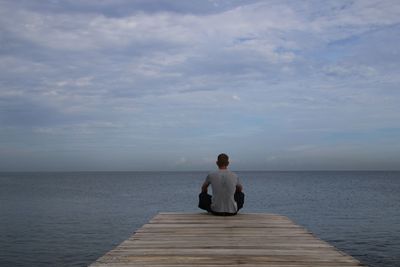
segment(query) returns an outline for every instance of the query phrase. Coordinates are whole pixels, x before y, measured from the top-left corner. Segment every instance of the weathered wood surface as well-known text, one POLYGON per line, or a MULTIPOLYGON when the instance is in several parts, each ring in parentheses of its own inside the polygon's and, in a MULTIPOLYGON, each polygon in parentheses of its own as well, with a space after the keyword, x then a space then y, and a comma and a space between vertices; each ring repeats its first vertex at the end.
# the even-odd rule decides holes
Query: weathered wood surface
POLYGON ((357 260, 336 249, 327 243, 317 238, 305 229, 295 224, 285 216, 269 214, 260 214, 250 213, 227 217, 212 216, 205 213, 194 214, 184 213, 159 213, 150 222, 139 229, 128 239, 93 263, 89 267, 101 267, 148 266, 157 267, 190 266, 215 267, 228 266, 243 266, 247 267, 256 266, 290 267, 301 266, 348 267, 361 265, 357 260))

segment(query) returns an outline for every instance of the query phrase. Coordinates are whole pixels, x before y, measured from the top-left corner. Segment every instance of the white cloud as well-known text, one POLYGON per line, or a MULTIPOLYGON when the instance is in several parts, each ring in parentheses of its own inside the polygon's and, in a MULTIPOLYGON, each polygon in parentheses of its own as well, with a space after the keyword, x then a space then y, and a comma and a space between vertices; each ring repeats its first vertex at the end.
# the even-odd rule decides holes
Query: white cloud
POLYGON ((178 165, 184 165, 189 161, 185 158, 187 157, 182 157, 178 159, 176 163, 178 165))
POLYGON ((52 72, 52 70, 49 66, 42 62, 39 62, 26 59, 20 56, 0 55, 0 71, 8 75, 8 76, 13 75, 22 75, 20 76, 32 74, 40 75, 47 74, 52 72))
POLYGON ((267 162, 273 162, 279 159, 279 157, 277 156, 271 155, 273 156, 268 156, 266 159, 267 162))
POLYGON ((44 127, 35 127, 31 130, 36 134, 55 135, 63 135, 63 136, 72 134, 76 134, 91 135, 97 133, 99 130, 104 131, 104 130, 109 131, 114 131, 112 132, 118 131, 124 127, 120 123, 116 123, 104 121, 90 121, 92 122, 84 123, 68 124, 60 126, 44 127))
POLYGON ((327 74, 327 75, 331 75, 345 77, 357 77, 367 78, 372 77, 378 75, 377 71, 374 67, 370 66, 363 65, 359 65, 348 63, 343 63, 345 64, 341 64, 327 65, 323 67, 323 72, 327 74))
POLYGON ((236 95, 232 95, 232 99, 238 101, 242 100, 241 99, 238 95, 234 94, 236 95))
POLYGON ((57 86, 62 87, 67 86, 71 86, 84 87, 89 86, 92 84, 93 76, 88 76, 84 77, 81 77, 77 79, 71 80, 58 81, 56 84, 57 86))

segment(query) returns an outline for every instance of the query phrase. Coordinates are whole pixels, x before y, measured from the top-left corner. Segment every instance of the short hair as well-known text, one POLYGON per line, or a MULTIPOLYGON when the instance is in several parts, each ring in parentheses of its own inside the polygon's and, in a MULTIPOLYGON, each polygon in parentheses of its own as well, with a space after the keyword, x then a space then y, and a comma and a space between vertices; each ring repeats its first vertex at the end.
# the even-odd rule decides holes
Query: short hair
POLYGON ((221 153, 220 155, 219 153, 217 160, 217 164, 219 167, 224 166, 228 166, 229 164, 229 158, 227 154, 223 153, 221 153))

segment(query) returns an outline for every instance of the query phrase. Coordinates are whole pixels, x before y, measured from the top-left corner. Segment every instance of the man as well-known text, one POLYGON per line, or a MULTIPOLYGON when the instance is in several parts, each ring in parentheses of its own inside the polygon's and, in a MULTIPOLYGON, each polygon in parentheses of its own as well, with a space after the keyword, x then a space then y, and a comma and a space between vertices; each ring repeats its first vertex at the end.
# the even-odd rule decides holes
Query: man
POLYGON ((244 199, 244 195, 242 192, 242 186, 239 181, 238 177, 235 173, 228 170, 229 158, 227 154, 219 154, 216 163, 218 167, 218 171, 213 172, 208 175, 202 186, 202 192, 199 196, 200 201, 199 203, 199 207, 208 211, 215 215, 219 215, 228 216, 237 214, 238 210, 243 206, 244 199), (211 185, 213 194, 212 197, 207 194, 208 186, 211 185))

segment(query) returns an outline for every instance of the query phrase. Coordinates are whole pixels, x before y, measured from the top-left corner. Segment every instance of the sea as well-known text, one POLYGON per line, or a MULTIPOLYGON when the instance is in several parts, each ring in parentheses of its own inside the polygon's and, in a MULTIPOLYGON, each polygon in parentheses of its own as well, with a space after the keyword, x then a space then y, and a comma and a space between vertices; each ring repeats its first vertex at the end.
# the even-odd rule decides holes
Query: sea
MULTIPOLYGON (((139 228, 159 212, 203 212, 197 208, 200 188, 208 172, 17 172, 9 173, 1 172, 0 177, 0 267, 25 266, 86 266, 129 237, 139 228)), ((380 171, 293 171, 289 172, 265 171, 238 171, 247 198, 242 213, 251 212, 272 213, 285 215, 296 223, 305 227, 317 236, 369 266, 380 266, 391 267, 400 266, 400 172, 380 171)))

